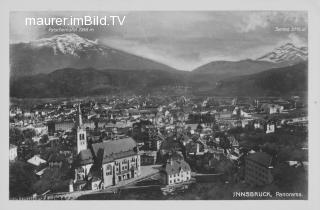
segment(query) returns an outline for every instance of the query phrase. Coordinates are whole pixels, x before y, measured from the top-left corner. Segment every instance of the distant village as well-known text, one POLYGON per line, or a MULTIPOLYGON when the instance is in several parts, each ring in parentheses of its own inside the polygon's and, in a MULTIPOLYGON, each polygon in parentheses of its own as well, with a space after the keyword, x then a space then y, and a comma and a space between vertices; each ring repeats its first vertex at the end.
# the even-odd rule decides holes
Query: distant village
MULTIPOLYGON (((197 185, 205 191, 204 185, 208 183, 233 190, 246 189, 255 189, 282 192, 303 190, 302 186, 307 186, 308 158, 308 124, 306 100, 297 96, 285 97, 230 97, 158 96, 112 96, 102 97, 34 102, 31 106, 21 101, 10 101, 10 145, 9 150, 10 172, 10 199, 73 199, 94 193, 117 193, 120 189, 158 187, 164 196, 175 194, 182 196, 197 185)), ((229 195, 224 199, 233 199, 229 195)))

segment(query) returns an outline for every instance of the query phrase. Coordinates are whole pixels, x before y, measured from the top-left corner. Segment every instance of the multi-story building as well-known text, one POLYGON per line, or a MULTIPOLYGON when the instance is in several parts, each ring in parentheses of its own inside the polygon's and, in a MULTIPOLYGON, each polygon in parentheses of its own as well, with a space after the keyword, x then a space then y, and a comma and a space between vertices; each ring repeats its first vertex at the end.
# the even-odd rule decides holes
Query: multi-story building
POLYGON ((17 146, 16 146, 12 144, 10 144, 9 147, 9 161, 15 161, 17 157, 17 146))
POLYGON ((70 120, 66 121, 54 121, 48 122, 47 126, 48 128, 48 133, 50 136, 54 134, 57 131, 68 131, 75 127, 75 122, 70 120))
POLYGON ((284 107, 282 106, 280 106, 276 104, 262 104, 260 108, 262 112, 269 114, 273 114, 280 113, 283 111, 284 107))
POLYGON ((156 162, 157 155, 157 151, 140 151, 141 166, 142 165, 154 165, 156 162))
POLYGON ((272 172, 273 167, 272 164, 272 157, 269 155, 263 152, 255 152, 257 153, 250 154, 246 157, 245 162, 245 181, 250 184, 257 185, 264 185, 272 183, 273 179, 272 172))
POLYGON ((165 185, 171 185, 180 184, 185 182, 190 181, 191 177, 191 170, 189 164, 183 160, 175 160, 171 159, 160 169, 161 183, 165 185))
POLYGON ((75 190, 88 189, 92 189, 92 190, 104 188, 117 184, 126 180, 140 176, 140 157, 137 144, 133 139, 129 137, 115 140, 111 140, 93 144, 89 149, 87 145, 86 134, 86 130, 82 128, 82 124, 81 116, 79 116, 79 126, 77 130, 77 150, 78 154, 75 163, 75 179, 73 183, 74 186, 70 188, 75 190))

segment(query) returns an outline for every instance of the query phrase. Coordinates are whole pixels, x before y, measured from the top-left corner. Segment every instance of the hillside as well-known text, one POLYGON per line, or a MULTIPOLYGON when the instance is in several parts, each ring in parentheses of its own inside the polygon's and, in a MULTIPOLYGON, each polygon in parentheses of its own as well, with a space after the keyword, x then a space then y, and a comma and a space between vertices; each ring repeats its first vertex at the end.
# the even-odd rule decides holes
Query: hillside
POLYGON ((212 91, 219 95, 227 95, 260 96, 270 96, 303 94, 307 92, 308 76, 308 67, 306 61, 298 64, 290 66, 268 70, 255 74, 243 76, 229 78, 218 82, 215 87, 212 91))
POLYGON ((219 80, 234 76, 248 75, 258 73, 268 69, 288 66, 307 61, 308 57, 308 47, 298 47, 291 43, 286 43, 265 54, 254 60, 253 59, 249 59, 237 61, 216 61, 210 62, 199 67, 193 70, 193 73, 200 77, 203 75, 207 76, 216 81, 219 80))
POLYGON ((97 41, 92 41, 74 34, 62 34, 25 43, 10 44, 10 72, 11 76, 15 77, 33 75, 41 73, 46 74, 58 69, 69 68, 75 68, 80 69, 92 67, 96 69, 107 69, 130 70, 138 69, 161 70, 174 70, 174 69, 164 64, 115 49, 100 43, 97 41))
POLYGON ((193 71, 194 74, 200 74, 213 75, 219 78, 220 79, 226 78, 231 76, 244 75, 256 73, 269 69, 277 67, 279 67, 279 65, 271 62, 265 61, 259 61, 248 59, 247 60, 233 61, 214 61, 199 67, 194 70, 193 71))
POLYGON ((11 78, 10 85, 10 97, 26 98, 61 97, 82 96, 108 94, 125 94, 148 93, 164 86, 175 86, 184 85, 186 75, 179 71, 172 72, 161 70, 98 70, 91 68, 81 69, 68 68, 64 69, 60 69, 48 74, 41 74, 16 78, 11 78))
POLYGON ((137 70, 133 71, 129 70, 97 70, 92 68, 80 69, 82 70, 70 68, 57 70, 47 75, 42 74, 17 78, 12 78, 10 84, 10 97, 26 98, 62 97, 115 94, 143 94, 159 92, 167 91, 166 94, 173 94, 177 90, 177 86, 186 86, 191 87, 191 94, 222 95, 267 96, 272 96, 294 94, 304 94, 307 90, 307 63, 303 62, 292 66, 277 68, 250 75, 232 77, 215 82, 209 77, 196 78, 192 73, 180 71, 173 71, 173 72, 157 70, 137 70), (204 81, 200 83, 197 83, 200 79, 204 81))

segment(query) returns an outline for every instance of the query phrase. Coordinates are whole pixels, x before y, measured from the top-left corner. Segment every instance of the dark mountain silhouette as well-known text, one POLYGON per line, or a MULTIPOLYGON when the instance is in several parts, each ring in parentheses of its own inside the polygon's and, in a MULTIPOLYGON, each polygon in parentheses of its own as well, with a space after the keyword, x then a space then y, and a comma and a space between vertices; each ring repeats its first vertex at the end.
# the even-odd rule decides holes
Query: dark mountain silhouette
POLYGON ((65 69, 57 70, 48 74, 42 74, 27 76, 16 78, 11 78, 10 85, 10 96, 22 98, 29 97, 33 98, 50 97, 61 97, 82 96, 108 94, 135 93, 144 93, 152 91, 160 87, 167 86, 177 86, 184 85, 185 81, 185 76, 183 72, 177 71, 172 72, 161 70, 97 70, 92 68, 80 69, 67 68, 65 69))
POLYGON ((264 71, 256 74, 234 77, 222 80, 216 83, 216 87, 212 91, 218 94, 223 95, 255 96, 268 96, 293 95, 298 95, 305 94, 307 90, 308 78, 308 69, 307 62, 304 62, 290 66, 282 67, 264 71))
POLYGON ((215 61, 211 62, 199 67, 192 71, 195 74, 200 75, 198 74, 203 74, 207 76, 214 76, 219 79, 227 78, 231 76, 245 75, 257 73, 266 70, 273 68, 283 66, 280 64, 274 63, 266 61, 259 61, 248 59, 247 60, 233 61, 215 61))
POLYGON ((202 83, 189 82, 196 80, 195 75, 189 72, 177 71, 149 70, 121 70, 96 70, 92 68, 82 69, 74 69, 70 68, 57 70, 49 74, 41 74, 16 78, 11 78, 10 87, 10 96, 22 98, 27 97, 59 97, 82 96, 110 94, 139 94, 152 93, 156 91, 160 91, 165 87, 171 87, 173 91, 177 86, 187 86, 192 87, 190 91, 194 94, 221 95, 266 96, 270 96, 294 94, 304 94, 307 90, 307 63, 303 62, 295 65, 268 70, 255 74, 228 78, 213 83, 210 78, 201 78, 206 81, 202 83))

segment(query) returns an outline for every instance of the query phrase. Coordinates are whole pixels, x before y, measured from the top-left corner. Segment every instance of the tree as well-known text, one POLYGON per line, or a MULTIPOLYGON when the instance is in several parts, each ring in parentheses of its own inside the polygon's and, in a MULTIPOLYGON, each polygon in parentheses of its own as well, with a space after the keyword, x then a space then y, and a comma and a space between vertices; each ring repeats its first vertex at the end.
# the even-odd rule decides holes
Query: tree
POLYGON ((46 170, 45 171, 40 180, 36 182, 33 186, 33 188, 38 194, 46 192, 48 189, 52 192, 58 192, 67 191, 70 178, 69 175, 69 171, 68 167, 64 166, 61 168, 50 168, 46 170))
POLYGON ((10 144, 19 145, 24 141, 24 137, 23 133, 19 129, 12 127, 11 129, 10 127, 9 134, 9 140, 10 144))
POLYGON ((25 139, 32 139, 32 136, 33 138, 36 134, 34 129, 25 129, 27 130, 23 130, 23 134, 25 139))
POLYGON ((36 182, 37 178, 35 174, 33 172, 31 165, 25 163, 20 161, 17 161, 11 164, 10 163, 9 172, 9 191, 10 197, 14 197, 31 195, 33 193, 32 189, 32 185, 36 182))
POLYGON ((234 165, 233 164, 230 160, 226 159, 221 159, 223 160, 220 160, 217 164, 215 168, 218 173, 222 173, 229 177, 230 176, 231 176, 234 169, 234 165))
POLYGON ((49 140, 48 135, 43 135, 40 140, 41 145, 42 144, 46 144, 48 141, 49 140))

